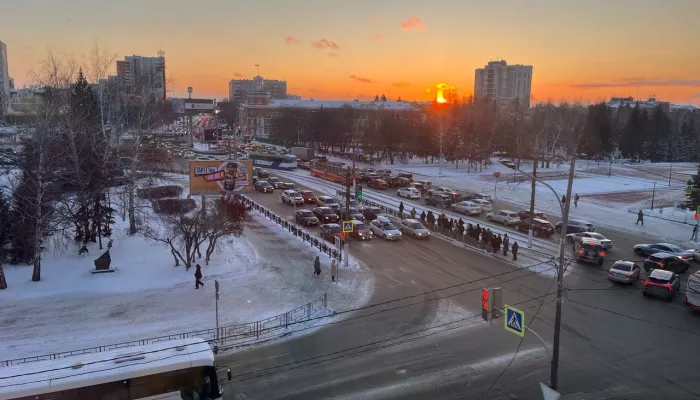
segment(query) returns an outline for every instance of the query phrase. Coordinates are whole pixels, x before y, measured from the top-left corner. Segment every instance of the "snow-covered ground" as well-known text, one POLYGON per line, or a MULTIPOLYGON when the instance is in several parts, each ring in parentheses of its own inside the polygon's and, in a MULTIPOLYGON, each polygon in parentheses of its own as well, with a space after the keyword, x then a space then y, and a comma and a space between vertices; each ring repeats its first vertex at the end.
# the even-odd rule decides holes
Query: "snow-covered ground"
MULTIPOLYGON (((0 339, 0 359, 12 359, 124 342, 215 327, 214 279, 220 282, 219 320, 222 326, 251 322, 287 312, 328 292, 328 309, 342 310, 360 306, 370 299, 374 285, 371 274, 354 262, 349 270, 340 269, 341 281, 333 284, 329 277, 330 259, 258 214, 253 213, 253 219, 247 226, 243 237, 221 240, 209 266, 202 264, 204 288, 194 290, 194 269, 185 272, 184 266, 176 267, 167 245, 149 242, 140 236, 130 237, 126 235, 126 223, 118 218, 114 230, 111 254, 114 273, 92 274, 93 260, 101 254, 96 244, 89 245, 90 254, 78 256, 73 248, 66 250, 46 249, 42 261, 42 281, 31 282, 31 266, 4 266, 9 288, 0 292, 0 303, 2 307, 0 339), (323 273, 319 278, 311 276, 316 255, 321 255, 323 273)), ((172 176, 181 182, 187 178, 172 176)))

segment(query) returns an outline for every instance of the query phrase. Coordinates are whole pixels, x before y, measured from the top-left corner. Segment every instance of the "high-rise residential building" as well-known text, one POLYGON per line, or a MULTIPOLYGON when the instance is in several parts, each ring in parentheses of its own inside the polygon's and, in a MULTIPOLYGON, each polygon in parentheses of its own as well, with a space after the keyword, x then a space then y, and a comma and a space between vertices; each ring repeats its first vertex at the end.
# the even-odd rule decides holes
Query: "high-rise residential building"
POLYGON ((141 93, 145 91, 151 92, 156 98, 166 100, 166 88, 165 61, 164 53, 161 50, 158 57, 147 57, 134 55, 125 57, 123 61, 116 61, 117 76, 121 79, 126 90, 133 93, 141 93))
POLYGON ((474 97, 478 99, 485 99, 494 100, 499 104, 508 104, 517 99, 524 107, 529 107, 530 103, 533 67, 528 65, 508 65, 504 59, 500 61, 491 61, 483 68, 475 69, 474 97))
POLYGON ((5 109, 8 107, 9 92, 11 87, 8 66, 7 47, 4 42, 0 41, 0 115, 4 114, 5 109))
POLYGON ((258 75, 251 80, 249 79, 235 79, 230 81, 229 86, 229 101, 240 104, 244 103, 248 93, 253 92, 265 92, 270 94, 272 99, 287 99, 287 82, 283 80, 267 80, 258 75))

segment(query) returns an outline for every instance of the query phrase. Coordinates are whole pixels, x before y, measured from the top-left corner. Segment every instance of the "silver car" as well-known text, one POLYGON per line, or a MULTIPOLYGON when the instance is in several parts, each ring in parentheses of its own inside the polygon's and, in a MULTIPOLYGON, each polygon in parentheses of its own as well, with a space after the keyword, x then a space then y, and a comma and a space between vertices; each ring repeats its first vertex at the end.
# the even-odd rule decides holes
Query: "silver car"
POLYGON ((581 237, 593 238, 598 240, 603 248, 608 250, 612 249, 613 245, 612 240, 608 239, 600 233, 592 232, 578 232, 576 233, 571 233, 567 235, 567 239, 572 243, 576 240, 581 237))
POLYGON ((487 215, 487 220, 490 221, 500 222, 506 226, 510 225, 514 225, 520 222, 520 218, 516 212, 507 210, 499 210, 501 211, 489 212, 487 215))
POLYGON ((456 203, 451 205, 450 208, 454 211, 470 215, 480 215, 483 211, 481 204, 471 201, 461 201, 463 202, 456 203))
POLYGON ((373 233, 373 234, 386 240, 400 240, 402 236, 401 232, 387 217, 379 216, 369 224, 370 229, 373 233))
POLYGON ((641 268, 633 262, 629 261, 616 261, 608 271, 608 279, 611 281, 623 283, 632 284, 639 278, 641 268))
POLYGON ((404 233, 412 236, 416 238, 429 238, 431 234, 429 230, 423 226, 421 222, 417 220, 413 219, 405 219, 401 221, 399 227, 400 231, 404 233))

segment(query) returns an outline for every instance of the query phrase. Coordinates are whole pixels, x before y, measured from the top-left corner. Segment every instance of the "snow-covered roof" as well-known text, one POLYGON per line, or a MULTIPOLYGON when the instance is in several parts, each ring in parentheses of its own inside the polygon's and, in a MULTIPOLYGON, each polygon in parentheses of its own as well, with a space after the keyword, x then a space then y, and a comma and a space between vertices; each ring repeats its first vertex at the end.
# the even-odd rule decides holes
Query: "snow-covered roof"
POLYGON ((350 107, 358 109, 379 109, 410 110, 416 110, 419 108, 411 102, 383 101, 376 102, 372 101, 366 101, 324 100, 278 100, 276 99, 265 105, 245 104, 244 107, 259 108, 276 108, 293 107, 313 109, 322 108, 335 108, 350 107))

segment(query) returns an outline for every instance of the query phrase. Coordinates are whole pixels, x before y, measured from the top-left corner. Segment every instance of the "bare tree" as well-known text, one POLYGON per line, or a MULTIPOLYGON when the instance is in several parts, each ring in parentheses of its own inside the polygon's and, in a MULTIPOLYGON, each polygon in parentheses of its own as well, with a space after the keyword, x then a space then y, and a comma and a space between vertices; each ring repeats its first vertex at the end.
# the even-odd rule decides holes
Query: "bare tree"
POLYGON ((176 267, 182 262, 188 271, 195 259, 197 247, 203 243, 207 238, 205 234, 206 230, 206 226, 203 209, 199 208, 194 211, 189 211, 181 210, 175 213, 162 215, 153 215, 151 222, 148 227, 145 227, 142 231, 146 238, 156 242, 164 243, 168 245, 174 258, 176 267))
POLYGON ((249 209, 241 202, 222 199, 218 199, 210 213, 206 216, 205 223, 204 235, 208 241, 207 248, 205 254, 205 263, 208 265, 218 240, 221 238, 231 236, 240 236, 243 232, 243 223, 249 219, 248 212, 249 209))

